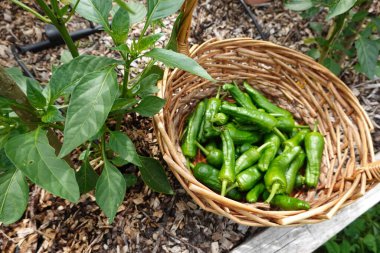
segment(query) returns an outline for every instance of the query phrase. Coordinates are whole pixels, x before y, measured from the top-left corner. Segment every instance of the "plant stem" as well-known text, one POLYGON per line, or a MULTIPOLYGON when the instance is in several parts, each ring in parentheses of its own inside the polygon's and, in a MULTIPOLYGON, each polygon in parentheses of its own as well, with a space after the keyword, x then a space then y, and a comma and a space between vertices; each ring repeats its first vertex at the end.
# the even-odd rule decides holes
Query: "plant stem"
POLYGON ((70 52, 73 57, 74 58, 79 56, 79 54, 78 50, 73 41, 66 27, 65 28, 65 24, 61 18, 57 17, 54 13, 44 1, 45 0, 36 0, 36 1, 41 8, 50 19, 52 24, 56 27, 60 34, 62 38, 65 42, 70 52))
POLYGON ((80 1, 81 0, 77 0, 75 4, 70 11, 70 12, 64 21, 64 23, 67 23, 71 18, 74 14, 77 7, 80 1))
POLYGON ((22 8, 28 12, 32 14, 36 17, 38 18, 45 23, 52 23, 50 22, 52 21, 38 13, 37 11, 33 9, 21 2, 17 0, 12 0, 10 1, 22 8))

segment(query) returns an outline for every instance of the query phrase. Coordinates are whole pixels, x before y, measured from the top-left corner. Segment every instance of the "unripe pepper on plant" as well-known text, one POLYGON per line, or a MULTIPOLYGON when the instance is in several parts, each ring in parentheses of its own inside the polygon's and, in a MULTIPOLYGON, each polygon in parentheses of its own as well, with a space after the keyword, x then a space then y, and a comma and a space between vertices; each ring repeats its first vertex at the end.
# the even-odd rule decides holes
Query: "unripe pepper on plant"
POLYGON ((197 149, 196 142, 205 112, 206 107, 204 102, 202 100, 197 106, 194 113, 190 117, 187 129, 182 146, 181 146, 183 154, 188 157, 193 158, 196 156, 197 149))
POLYGON ((318 183, 320 173, 320 169, 321 165, 324 146, 324 139, 322 134, 317 131, 317 123, 315 123, 313 132, 306 134, 304 142, 305 142, 305 147, 307 158, 307 164, 305 176, 306 179, 305 182, 308 187, 316 187, 318 183))

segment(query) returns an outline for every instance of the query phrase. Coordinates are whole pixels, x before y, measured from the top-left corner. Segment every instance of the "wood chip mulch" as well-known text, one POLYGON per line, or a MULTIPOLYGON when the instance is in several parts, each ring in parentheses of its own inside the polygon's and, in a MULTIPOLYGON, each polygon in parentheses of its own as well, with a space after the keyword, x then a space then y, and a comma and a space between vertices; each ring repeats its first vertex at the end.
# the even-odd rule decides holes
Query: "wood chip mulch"
MULTIPOLYGON (((29 206, 23 218, 16 223, 8 226, 0 225, 0 252, 162 252, 227 252, 256 231, 256 229, 238 225, 225 218, 208 213, 200 209, 186 193, 167 169, 171 182, 176 194, 171 197, 153 192, 139 180, 138 184, 128 191, 113 224, 108 224, 106 219, 95 202, 93 193, 84 195, 78 203, 70 203, 54 196, 35 186, 31 186, 29 206)), ((201 0, 195 12, 190 44, 200 43, 212 37, 225 38, 244 36, 260 39, 257 31, 238 0, 201 0)), ((1 1, 0 6, 0 62, 2 66, 12 67, 17 65, 10 49, 11 45, 16 44, 20 45, 34 43, 45 39, 43 23, 6 1, 1 1)), ((252 9, 263 28, 269 35, 269 41, 305 52, 309 49, 303 42, 303 39, 314 36, 307 22, 295 13, 284 10, 279 0, 275 3, 265 4, 252 9)), ((380 151, 380 91, 380 80, 368 81, 360 75, 348 71, 343 74, 342 78, 351 88, 375 123, 376 131, 373 135, 376 152, 380 151)), ((159 158, 160 154, 153 130, 151 120, 135 116, 125 118, 127 131, 136 144, 139 154, 146 155, 150 153, 159 158)), ((51 74, 51 66, 58 64, 63 47, 59 47, 36 53, 28 53, 21 56, 23 61, 41 83, 46 83, 51 74)), ((110 38, 101 33, 79 41, 80 53, 115 56, 109 48, 112 44, 110 38)), ((76 16, 69 26, 70 30, 76 30, 88 27, 89 23, 76 16)), ((171 17, 163 21, 166 27, 157 29, 169 34, 175 17, 171 17)), ((132 32, 138 37, 142 25, 137 25, 132 32)), ((139 62, 132 66, 136 71, 143 62, 139 62)), ((22 2, 36 7, 32 0, 22 2)), ((130 171, 138 173, 135 168, 131 166, 130 171)))

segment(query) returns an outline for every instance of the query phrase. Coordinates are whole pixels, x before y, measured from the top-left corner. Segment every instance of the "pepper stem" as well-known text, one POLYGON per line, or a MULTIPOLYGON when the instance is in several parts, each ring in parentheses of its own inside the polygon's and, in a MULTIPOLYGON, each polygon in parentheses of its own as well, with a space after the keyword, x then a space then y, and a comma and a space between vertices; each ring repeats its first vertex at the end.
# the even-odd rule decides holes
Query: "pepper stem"
POLYGON ((319 123, 317 119, 314 123, 314 125, 313 132, 317 132, 318 130, 318 125, 319 123))
POLYGON ((194 169, 195 167, 195 165, 188 161, 188 164, 191 169, 194 169))
POLYGON ((282 141, 286 141, 287 139, 286 138, 282 133, 277 127, 274 127, 273 130, 275 134, 279 136, 282 141))
POLYGON ((226 193, 226 194, 233 189, 237 187, 238 187, 238 185, 236 181, 234 184, 227 188, 226 193))
POLYGON ((195 141, 195 143, 202 152, 207 156, 209 155, 209 151, 204 148, 198 141, 195 141))
POLYGON ((223 180, 222 182, 221 195, 224 196, 225 196, 226 192, 226 190, 228 182, 227 180, 223 180))
POLYGON ((270 203, 273 198, 277 192, 280 186, 280 183, 274 183, 272 186, 271 193, 270 191, 270 195, 265 201, 266 203, 270 203))
POLYGON ((218 100, 220 97, 221 86, 219 86, 218 89, 216 97, 218 100))
POLYGON ((293 127, 297 128, 304 129, 310 129, 310 127, 305 125, 296 125, 293 127))
POLYGON ((269 145, 272 144, 268 142, 266 143, 265 143, 258 148, 257 151, 260 152, 264 149, 269 145))

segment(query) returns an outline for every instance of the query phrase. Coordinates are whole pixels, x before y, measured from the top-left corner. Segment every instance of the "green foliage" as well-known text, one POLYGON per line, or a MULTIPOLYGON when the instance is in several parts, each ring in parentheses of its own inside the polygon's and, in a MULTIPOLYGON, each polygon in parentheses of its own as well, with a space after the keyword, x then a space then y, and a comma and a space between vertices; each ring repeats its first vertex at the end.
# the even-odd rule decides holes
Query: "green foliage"
POLYGON ((322 1, 324 0, 308 1, 291 0, 286 2, 285 6, 291 10, 298 11, 302 11, 302 17, 310 19, 318 13, 321 8, 327 8, 328 12, 325 23, 332 18, 333 21, 329 27, 322 23, 310 22, 310 27, 314 32, 316 37, 305 40, 305 43, 315 46, 307 54, 317 60, 331 70, 334 74, 339 75, 345 68, 352 67, 344 64, 347 58, 357 64, 353 65, 355 70, 365 74, 368 78, 373 79, 379 76, 378 65, 380 64, 379 57, 380 48, 379 44, 380 28, 380 19, 377 17, 371 17, 368 12, 371 1, 367 0, 358 1, 354 0, 322 1))
MULTIPOLYGON (((28 197, 28 185, 25 178, 56 195, 76 203, 81 195, 95 189, 96 201, 111 223, 112 222, 128 188, 133 187, 138 180, 134 174, 123 174, 119 169, 128 164, 139 168, 142 179, 152 190, 162 193, 174 194, 161 163, 153 158, 140 156, 130 138, 120 130, 124 113, 137 113, 150 118, 160 111, 166 102, 154 95, 158 92, 157 83, 163 76, 163 71, 154 62, 159 61, 169 67, 179 68, 209 80, 214 80, 198 63, 186 56, 170 50, 155 48, 155 44, 163 35, 162 33, 152 34, 147 33, 157 25, 162 25, 161 19, 178 11, 184 0, 147 0, 147 6, 135 1, 113 0, 71 0, 71 9, 66 5, 59 5, 57 0, 51 0, 51 5, 47 5, 42 1, 37 1, 41 8, 60 32, 69 49, 61 54, 61 65, 54 66, 51 79, 44 89, 37 81, 24 77, 19 69, 8 69, 7 72, 25 94, 31 106, 25 106, 12 99, 0 97, 0 221, 9 224, 19 219, 26 208, 28 197), (74 11, 88 20, 102 25, 115 44, 110 48, 120 55, 119 59, 90 55, 78 55, 76 45, 71 42, 64 24, 69 21, 74 11), (143 57, 150 57, 150 61, 137 77, 130 79, 130 64, 143 57), (12 111, 11 106, 35 115, 34 123, 25 122, 12 111), (50 139, 53 130, 63 132, 63 143, 61 148, 51 144, 50 139), (145 25, 139 37, 135 38, 129 34, 131 26, 145 19, 145 25), (74 150, 79 154, 80 168, 75 172, 68 158, 74 150), (103 164, 96 172, 92 166, 94 160, 103 164), (119 68, 124 68, 122 79, 117 78, 119 68), (126 44, 128 36, 133 43, 126 44)), ((180 23, 178 18, 176 28, 172 36, 176 35, 180 23)), ((41 19, 45 18, 36 12, 33 13, 41 19)))
POLYGON ((372 252, 376 253, 380 251, 380 240, 377 238, 380 238, 380 204, 378 204, 372 208, 348 226, 342 231, 331 239, 316 251, 318 252, 341 253, 347 253, 351 252, 356 253, 363 253, 372 252))

